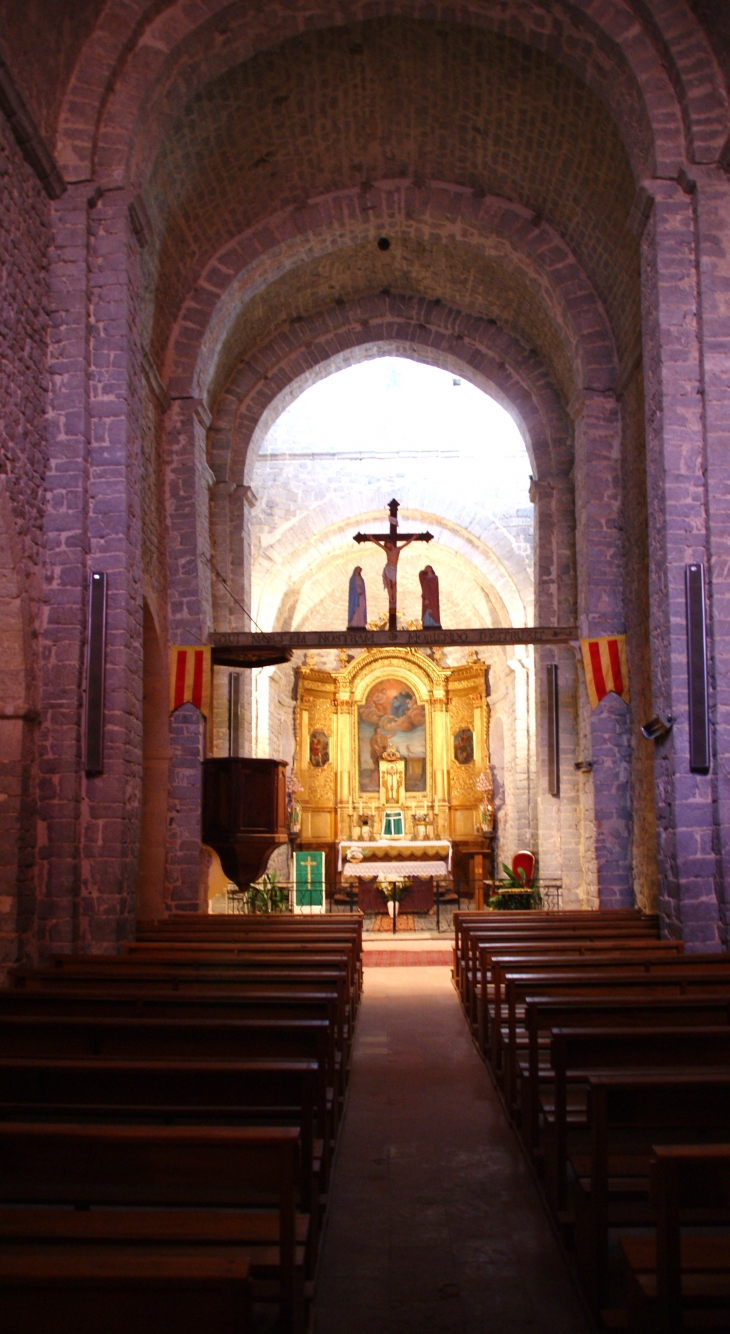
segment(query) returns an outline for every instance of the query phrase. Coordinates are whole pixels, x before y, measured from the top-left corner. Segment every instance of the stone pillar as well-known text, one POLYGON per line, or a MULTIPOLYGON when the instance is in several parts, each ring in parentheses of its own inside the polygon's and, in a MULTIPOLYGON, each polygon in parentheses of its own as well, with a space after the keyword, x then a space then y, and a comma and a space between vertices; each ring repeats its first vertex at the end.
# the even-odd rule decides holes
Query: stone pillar
POLYGON ((142 610, 139 517, 140 442, 129 435, 129 271, 127 203, 123 190, 95 197, 87 183, 73 186, 53 205, 54 242, 50 258, 51 324, 50 347, 49 464, 47 476, 45 610, 42 637, 41 726, 39 740, 39 869, 37 925, 39 951, 115 949, 119 941, 133 934, 138 845, 141 745, 142 610), (83 709, 88 575, 94 569, 108 576, 104 772, 96 777, 83 773, 83 709))
POLYGON ((80 828, 81 882, 79 945, 82 950, 113 949, 120 940, 134 937, 141 806, 142 744, 143 614, 141 551, 141 447, 131 408, 134 379, 131 339, 130 234, 126 191, 114 190, 104 194, 89 214, 89 392, 88 553, 86 576, 93 569, 107 574, 106 666, 103 774, 83 777, 80 828))
POLYGON ((41 633, 41 720, 38 737, 38 875, 36 909, 36 943, 40 952, 73 950, 77 942, 80 887, 81 717, 86 580, 88 481, 90 430, 88 387, 89 357, 87 310, 88 183, 71 186, 51 207, 53 242, 49 260, 50 321, 47 501, 44 524, 46 549, 43 627, 41 633))
MULTIPOLYGON (((709 544, 708 566, 712 707, 712 789, 716 838, 715 894, 719 904, 721 941, 726 949, 730 941, 730 589, 727 572, 730 567, 730 182, 725 172, 716 166, 697 169, 697 185, 693 200, 698 250, 702 339, 701 360, 704 418, 709 544)), ((703 941, 714 943, 711 928, 713 903, 708 898, 709 914, 703 929, 703 941)))
MULTIPOLYGON (((206 408, 198 399, 174 399, 167 418, 167 491, 169 530, 169 611, 170 643, 175 644, 205 643, 213 625, 210 570, 204 558, 209 555, 209 470, 206 459, 206 431, 210 421, 206 408)), ((171 716, 166 897, 172 909, 198 911, 200 904, 201 766, 205 745, 205 724, 199 712, 191 706, 185 706, 171 716)))
MULTIPOLYGON (((562 881, 562 905, 573 908, 583 906, 586 897, 585 876, 582 858, 580 779, 573 765, 577 757, 577 687, 575 653, 569 646, 545 647, 536 651, 537 750, 539 843, 538 848, 541 879, 562 881), (548 791, 547 708, 547 663, 558 665, 559 697, 560 793, 556 799, 548 791)), ((572 478, 557 476, 532 484, 535 507, 537 609, 536 622, 540 624, 572 624, 576 621, 575 518, 574 488, 572 478)), ((595 868, 592 863, 589 878, 595 878, 595 868)))
POLYGON ((719 947, 715 813, 712 800, 713 776, 690 773, 687 690, 687 662, 684 569, 686 562, 708 563, 706 460, 703 422, 701 332, 699 323, 695 202, 675 181, 653 181, 654 206, 642 239, 642 288, 646 393, 650 582, 653 705, 655 712, 675 717, 673 733, 655 749, 655 780, 660 911, 666 931, 698 949, 719 947))
MULTIPOLYGON (((621 514, 621 440, 619 408, 612 393, 584 392, 575 429, 575 484, 578 620, 580 637, 609 635, 624 632, 621 514)), ((625 703, 612 693, 604 698, 590 717, 590 739, 592 770, 594 842, 598 899, 603 909, 634 905, 631 852, 630 761, 631 752, 630 713, 625 703)))

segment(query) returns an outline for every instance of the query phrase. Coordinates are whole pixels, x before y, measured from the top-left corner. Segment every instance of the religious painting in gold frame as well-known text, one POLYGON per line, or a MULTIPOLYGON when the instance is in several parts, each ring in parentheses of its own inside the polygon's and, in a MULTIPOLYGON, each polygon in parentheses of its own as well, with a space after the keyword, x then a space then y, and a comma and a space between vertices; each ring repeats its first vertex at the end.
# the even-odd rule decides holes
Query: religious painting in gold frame
POLYGON ((408 683, 396 676, 387 676, 374 683, 357 710, 358 760, 358 781, 360 795, 377 795, 380 788, 379 763, 389 746, 396 750, 405 762, 405 789, 407 793, 427 793, 427 747, 425 706, 417 700, 412 688, 408 683))

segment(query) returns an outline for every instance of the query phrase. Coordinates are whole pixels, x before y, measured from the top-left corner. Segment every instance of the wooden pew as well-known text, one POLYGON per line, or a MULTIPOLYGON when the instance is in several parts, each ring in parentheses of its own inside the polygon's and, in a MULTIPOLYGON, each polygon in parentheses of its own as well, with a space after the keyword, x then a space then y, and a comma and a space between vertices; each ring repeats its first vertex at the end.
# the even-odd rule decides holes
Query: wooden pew
MULTIPOLYGON (((220 1243, 221 1229, 233 1226, 241 1239, 254 1234, 258 1241, 257 1220, 265 1220, 264 1233, 275 1223, 275 1254, 282 1328, 295 1334, 303 1329, 303 1267, 296 1241, 296 1197, 299 1168, 299 1133, 294 1127, 90 1126, 0 1123, 0 1236, 19 1246, 33 1235, 37 1241, 62 1240, 66 1219, 72 1231, 81 1208, 88 1233, 79 1243, 83 1253, 90 1239, 171 1247, 220 1243)), ((256 1244, 240 1240, 240 1254, 256 1263, 256 1244)))
POLYGON ((635 943, 638 948, 647 948, 661 945, 678 953, 684 952, 683 942, 659 940, 656 933, 634 924, 612 926, 597 924, 590 926, 581 924, 563 930, 553 927, 531 934, 526 929, 519 934, 503 931, 495 935, 490 931, 474 930, 465 937, 462 973, 462 1002, 473 1021, 473 993, 480 981, 479 954, 485 950, 489 952, 500 951, 518 955, 531 948, 544 953, 556 953, 581 943, 598 945, 614 943, 615 948, 629 947, 635 943))
POLYGON ((575 1235, 576 1256, 583 1286, 596 1310, 605 1304, 608 1294, 608 1228, 647 1226, 652 1218, 649 1196, 649 1160, 653 1146, 662 1142, 687 1143, 718 1140, 726 1131, 730 1116, 730 1072, 696 1069, 673 1074, 624 1072, 588 1076, 589 1152, 570 1156, 574 1175, 575 1235))
POLYGON ((328 1038, 328 1068, 336 1071, 336 1097, 333 1108, 336 1128, 348 1074, 348 1053, 339 1040, 337 991, 243 988, 230 989, 191 987, 181 991, 100 987, 88 988, 80 985, 47 991, 0 990, 0 1020, 13 1015, 66 1017, 91 1021, 98 1019, 201 1022, 207 1026, 231 1022, 308 1021, 326 1023, 328 1038))
POLYGON ((6 1330, 27 1330, 45 1334, 158 1334, 248 1334, 253 1328, 248 1258, 233 1247, 197 1246, 157 1247, 129 1244, 47 1244, 25 1241, 0 1247, 0 1305, 6 1330))
POLYGON ((329 1025, 326 1020, 278 1019, 150 1019, 50 1014, 9 1016, 0 1013, 0 1058, 48 1058, 156 1061, 160 1064, 197 1060, 243 1062, 247 1060, 297 1060, 315 1063, 317 1069, 316 1116, 316 1136, 321 1139, 322 1189, 327 1187, 331 1154, 334 1146, 340 1092, 338 1067, 331 1061, 329 1025))
POLYGON ((543 1079, 552 1079, 550 1048, 552 1031, 557 1028, 598 1028, 706 1026, 721 1027, 730 1026, 730 997, 653 998, 644 991, 610 998, 604 996, 569 999, 561 995, 548 997, 526 997, 524 1023, 528 1044, 525 1058, 518 1061, 523 1141, 533 1155, 538 1149, 539 1096, 543 1079))
MULTIPOLYGON (((668 996, 690 994, 701 988, 703 994, 721 995, 727 990, 730 994, 730 957, 694 955, 682 963, 675 958, 649 954, 627 962, 625 957, 619 958, 609 955, 564 962, 555 960, 550 966, 530 968, 517 964, 518 972, 505 960, 494 965, 494 1014, 490 1021, 490 1031, 494 1044, 491 1058, 497 1071, 502 1071, 502 1053, 504 1048, 504 1080, 512 1095, 514 1075, 517 1067, 518 1006, 521 1020, 524 1016, 524 1002, 528 994, 581 994, 596 996, 650 981, 656 992, 665 991, 668 996), (502 1022, 506 1010, 507 1038, 503 1041, 502 1022)), ((521 1027, 519 1040, 526 1045, 526 1035, 521 1027)))
POLYGON ((461 972, 464 964, 468 938, 473 931, 485 932, 484 939, 496 939, 500 933, 522 934, 523 929, 528 935, 542 931, 558 931, 564 933, 574 928, 616 929, 625 924, 658 936, 659 928, 659 916, 642 914, 638 909, 620 909, 616 910, 579 910, 554 913, 544 911, 470 912, 454 914, 454 975, 459 990, 461 985, 461 972))
POLYGON ((638 909, 621 909, 617 910, 572 910, 554 913, 542 910, 497 912, 486 910, 479 912, 455 912, 453 918, 454 930, 455 978, 458 984, 465 937, 473 930, 488 929, 493 935, 502 930, 519 931, 524 927, 533 932, 558 922, 565 928, 575 923, 584 925, 603 921, 615 924, 625 922, 650 924, 658 933, 659 925, 658 916, 643 915, 638 909))
POLYGON ((300 1134, 300 1195, 305 1211, 316 1215, 318 1195, 314 1148, 318 1066, 312 1061, 262 1059, 218 1062, 210 1060, 168 1061, 96 1058, 1 1057, 0 1062, 0 1118, 11 1121, 31 1119, 57 1121, 123 1121, 158 1120, 171 1123, 296 1124, 300 1134))
POLYGON ((730 1027, 691 1027, 685 1026, 663 1027, 553 1029, 551 1055, 553 1086, 551 1092, 544 1090, 539 1101, 547 1123, 545 1140, 546 1180, 550 1196, 559 1210, 565 1208, 569 1146, 576 1127, 587 1125, 587 1098, 584 1090, 589 1074, 597 1071, 662 1069, 666 1072, 696 1067, 730 1069, 730 1027))
POLYGON ((346 977, 340 969, 277 968, 259 969, 240 966, 222 968, 159 968, 154 965, 141 965, 115 959, 113 970, 104 962, 78 970, 73 968, 10 969, 10 986, 27 995, 34 993, 83 997, 99 990, 110 995, 115 992, 126 991, 131 998, 153 992, 168 996, 185 996, 191 1001, 216 994, 233 1005, 238 997, 243 1000, 247 994, 256 995, 263 1001, 268 990, 272 996, 310 992, 314 995, 331 993, 335 1002, 335 1043, 347 1057, 352 1037, 352 1018, 347 1001, 346 977))
POLYGON ((631 1334, 679 1334, 686 1328, 717 1328, 730 1326, 730 1143, 714 1145, 655 1146, 650 1161, 651 1202, 656 1221, 656 1232, 647 1236, 621 1237, 620 1243, 625 1263, 628 1304, 628 1328, 631 1334), (702 1224, 702 1233, 687 1234, 687 1226, 697 1228, 702 1224))
POLYGON ((482 1046, 485 1020, 484 1002, 492 982, 493 962, 509 958, 513 963, 524 960, 526 967, 537 966, 542 958, 551 967, 558 960, 569 960, 575 957, 602 955, 626 956, 629 961, 640 954, 656 956, 663 955, 681 958, 684 952, 684 942, 653 940, 645 937, 623 936, 607 933, 585 935, 576 933, 572 938, 516 944, 512 942, 483 944, 477 939, 473 983, 466 987, 465 1010, 482 1046))
POLYGON ((157 962, 166 966, 177 964, 222 967, 241 963, 260 967, 294 962, 298 965, 305 960, 310 964, 346 964, 349 998, 356 1009, 359 1000, 360 986, 360 970, 353 942, 318 942, 315 949, 309 941, 286 939, 280 942, 257 936, 254 941, 216 942, 169 941, 163 942, 127 942, 121 957, 126 960, 137 960, 146 964, 157 962))
POLYGON ((324 915, 313 919, 304 918, 291 914, 222 916, 218 915, 178 914, 162 920, 137 922, 136 940, 141 943, 223 943, 250 940, 268 940, 274 942, 289 940, 330 943, 341 940, 354 947, 361 986, 363 921, 362 913, 324 915))

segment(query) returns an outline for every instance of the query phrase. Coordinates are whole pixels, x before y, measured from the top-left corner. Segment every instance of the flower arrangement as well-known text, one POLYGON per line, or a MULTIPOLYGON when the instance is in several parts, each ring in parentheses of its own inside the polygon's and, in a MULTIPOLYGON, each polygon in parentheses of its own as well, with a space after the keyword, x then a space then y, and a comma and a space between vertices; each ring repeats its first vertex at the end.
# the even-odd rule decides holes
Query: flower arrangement
POLYGON ((408 887, 408 881, 406 877, 388 877, 381 873, 377 878, 376 883, 377 888, 382 892, 387 902, 400 903, 408 887))

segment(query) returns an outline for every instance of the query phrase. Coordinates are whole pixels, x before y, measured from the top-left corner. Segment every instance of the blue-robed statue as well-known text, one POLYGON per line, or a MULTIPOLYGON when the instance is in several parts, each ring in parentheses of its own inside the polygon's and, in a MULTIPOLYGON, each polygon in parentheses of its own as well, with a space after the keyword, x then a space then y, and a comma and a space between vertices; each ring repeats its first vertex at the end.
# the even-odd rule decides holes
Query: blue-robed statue
POLYGON ((362 574, 362 567, 358 566, 354 569, 349 582, 348 629, 367 629, 367 613, 365 584, 362 574))

